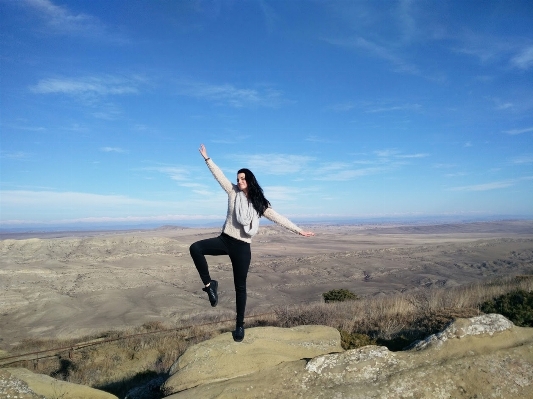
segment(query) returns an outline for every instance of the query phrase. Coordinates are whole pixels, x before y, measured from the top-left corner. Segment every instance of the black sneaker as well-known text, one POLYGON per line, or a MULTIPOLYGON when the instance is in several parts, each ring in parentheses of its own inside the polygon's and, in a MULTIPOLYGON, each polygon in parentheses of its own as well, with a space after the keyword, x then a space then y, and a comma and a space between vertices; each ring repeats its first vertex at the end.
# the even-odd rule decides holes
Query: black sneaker
POLYGON ((233 338, 235 342, 241 342, 244 338, 245 333, 244 330, 244 326, 237 326, 235 330, 235 331, 232 332, 233 338))
POLYGON ((211 280, 210 284, 208 287, 204 287, 202 290, 206 292, 207 292, 211 306, 213 307, 217 306, 218 300, 217 287, 218 289, 218 282, 215 280, 211 280))

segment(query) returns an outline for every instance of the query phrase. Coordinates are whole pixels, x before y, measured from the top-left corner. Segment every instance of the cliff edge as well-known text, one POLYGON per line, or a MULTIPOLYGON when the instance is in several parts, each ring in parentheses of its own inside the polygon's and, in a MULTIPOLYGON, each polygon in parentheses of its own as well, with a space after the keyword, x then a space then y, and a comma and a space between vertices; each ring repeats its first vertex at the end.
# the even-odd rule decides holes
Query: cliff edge
POLYGON ((336 330, 321 326, 307 326, 294 329, 250 328, 243 343, 234 343, 228 333, 189 348, 173 367, 171 378, 163 385, 168 399, 205 398, 331 398, 342 399, 385 398, 389 399, 410 397, 431 398, 533 398, 533 329, 518 327, 500 315, 492 314, 466 319, 459 319, 452 323, 443 331, 413 345, 408 351, 392 352, 385 347, 371 346, 340 352, 337 345, 323 346, 321 350, 331 352, 312 356, 298 354, 290 350, 293 346, 312 349, 329 340, 313 338, 314 329, 324 336, 329 329, 331 336, 338 336, 336 330), (295 341, 284 346, 273 345, 271 353, 263 341, 284 334, 284 330, 293 330, 295 341), (197 382, 192 382, 191 376, 198 376, 197 382), (300 332, 304 332, 305 337, 295 337, 300 332))

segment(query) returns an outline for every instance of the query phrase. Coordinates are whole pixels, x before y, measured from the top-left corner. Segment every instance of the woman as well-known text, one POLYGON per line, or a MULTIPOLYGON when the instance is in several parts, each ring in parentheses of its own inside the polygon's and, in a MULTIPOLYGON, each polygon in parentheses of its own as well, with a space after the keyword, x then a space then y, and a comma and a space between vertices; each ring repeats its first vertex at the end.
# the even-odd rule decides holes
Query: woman
POLYGON ((232 184, 218 167, 208 156, 205 147, 202 143, 199 150, 212 174, 228 195, 228 206, 226 219, 220 236, 195 242, 190 247, 190 253, 204 285, 203 289, 208 295, 212 307, 218 304, 218 282, 211 279, 205 255, 229 255, 232 264, 236 297, 236 328, 233 334, 234 341, 241 342, 244 337, 244 318, 246 302, 246 281, 251 259, 250 245, 253 237, 257 231, 260 217, 262 216, 294 232, 306 237, 313 236, 313 232, 304 231, 287 219, 277 213, 270 207, 270 203, 264 196, 263 191, 252 172, 247 169, 240 169, 237 174, 237 185, 232 184))

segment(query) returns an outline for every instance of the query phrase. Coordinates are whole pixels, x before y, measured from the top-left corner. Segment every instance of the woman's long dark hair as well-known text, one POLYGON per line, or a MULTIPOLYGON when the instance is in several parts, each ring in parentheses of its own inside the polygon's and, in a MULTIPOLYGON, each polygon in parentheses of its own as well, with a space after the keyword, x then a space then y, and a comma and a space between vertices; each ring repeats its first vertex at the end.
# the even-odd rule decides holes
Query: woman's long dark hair
POLYGON ((254 175, 249 169, 243 168, 238 171, 237 174, 244 173, 245 175, 245 179, 247 184, 248 196, 249 201, 251 202, 255 210, 258 212, 259 216, 263 216, 263 215, 266 210, 271 204, 265 197, 262 189, 254 175))

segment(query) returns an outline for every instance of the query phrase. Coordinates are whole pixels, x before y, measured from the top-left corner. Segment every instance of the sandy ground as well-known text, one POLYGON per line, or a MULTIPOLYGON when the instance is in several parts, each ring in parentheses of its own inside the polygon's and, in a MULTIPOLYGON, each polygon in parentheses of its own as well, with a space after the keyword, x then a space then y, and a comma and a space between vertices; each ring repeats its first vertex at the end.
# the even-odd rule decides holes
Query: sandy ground
MULTIPOLYGON (((211 276, 219 281, 219 307, 211 308, 188 251, 189 245, 196 240, 216 236, 220 229, 203 229, 167 227, 148 231, 35 234, 30 235, 2 236, 0 242, 0 349, 6 349, 26 338, 71 337, 138 325, 157 320, 173 325, 189 315, 206 314, 234 315, 235 302, 231 265, 227 256, 209 257, 211 276)), ((332 289, 346 288, 362 296, 368 296, 435 286, 449 287, 499 276, 533 273, 533 221, 507 221, 482 223, 392 226, 349 226, 327 225, 305 226, 318 234, 309 239, 295 235, 276 226, 263 227, 252 245, 253 258, 248 280, 248 312, 267 312, 278 306, 321 300, 322 293, 332 289)))

